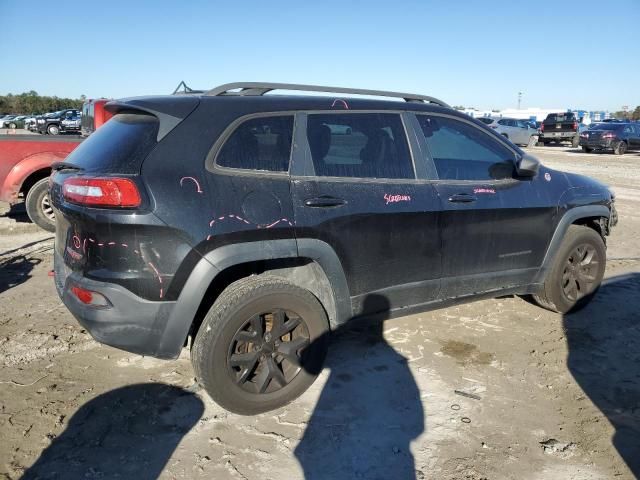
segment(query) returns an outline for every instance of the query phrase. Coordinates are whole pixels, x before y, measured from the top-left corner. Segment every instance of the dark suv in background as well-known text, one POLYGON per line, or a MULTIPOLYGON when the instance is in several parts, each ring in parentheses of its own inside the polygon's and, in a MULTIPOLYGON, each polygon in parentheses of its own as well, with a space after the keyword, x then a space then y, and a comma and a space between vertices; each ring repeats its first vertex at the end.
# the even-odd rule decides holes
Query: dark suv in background
POLYGON ((249 415, 283 406, 306 390, 320 370, 326 351, 327 332, 355 317, 382 314, 397 316, 473 299, 529 293, 544 307, 563 313, 584 305, 597 292, 606 264, 605 238, 617 220, 612 195, 606 187, 586 177, 550 170, 489 128, 431 96, 287 84, 243 83, 225 85, 203 93, 120 100, 106 105, 114 117, 80 145, 64 162, 55 165, 50 192, 56 215, 55 284, 65 305, 97 340, 135 353, 174 359, 193 337, 191 353, 196 376, 214 400, 231 411, 249 415), (406 102, 366 98, 265 95, 274 89, 329 92, 336 94, 398 97, 406 102))

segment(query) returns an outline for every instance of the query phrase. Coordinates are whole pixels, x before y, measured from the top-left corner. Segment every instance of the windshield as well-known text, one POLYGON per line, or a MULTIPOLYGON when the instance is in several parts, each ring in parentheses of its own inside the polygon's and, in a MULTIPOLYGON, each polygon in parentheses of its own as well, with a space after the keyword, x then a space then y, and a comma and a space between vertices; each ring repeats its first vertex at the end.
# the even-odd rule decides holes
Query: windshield
POLYGON ((624 126, 624 124, 612 123, 601 123, 597 124, 594 124, 589 127, 589 130, 601 130, 616 131, 621 130, 624 126))

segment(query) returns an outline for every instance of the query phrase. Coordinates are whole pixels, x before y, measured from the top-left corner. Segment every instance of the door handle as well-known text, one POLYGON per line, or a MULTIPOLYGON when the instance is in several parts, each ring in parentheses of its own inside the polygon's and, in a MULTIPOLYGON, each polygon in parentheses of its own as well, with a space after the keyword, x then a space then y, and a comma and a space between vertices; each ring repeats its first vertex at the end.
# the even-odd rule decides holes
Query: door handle
POLYGON ((344 199, 328 196, 321 196, 319 197, 312 198, 305 200, 304 204, 309 207, 321 208, 334 207, 345 205, 347 203, 344 199))
POLYGON ((449 202, 456 203, 471 203, 476 201, 477 197, 473 195, 465 193, 461 193, 459 194, 455 194, 448 198, 449 202))

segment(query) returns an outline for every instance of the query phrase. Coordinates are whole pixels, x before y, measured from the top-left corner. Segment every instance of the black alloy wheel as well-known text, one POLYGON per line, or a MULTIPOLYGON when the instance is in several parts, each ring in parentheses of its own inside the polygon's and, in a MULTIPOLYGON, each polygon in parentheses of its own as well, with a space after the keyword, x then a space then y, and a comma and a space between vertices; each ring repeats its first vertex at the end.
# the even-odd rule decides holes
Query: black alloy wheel
POLYGON ((253 316, 244 323, 234 336, 230 346, 227 358, 228 370, 233 380, 240 388, 251 393, 273 393, 287 386, 298 374, 302 367, 301 351, 310 344, 309 331, 303 319, 294 312, 286 310, 275 310, 253 316))
POLYGON ((571 302, 576 302, 587 295, 593 292, 596 286, 600 261, 599 254, 594 246, 587 244, 582 244, 574 248, 566 261, 562 276, 562 290, 565 297, 571 302))

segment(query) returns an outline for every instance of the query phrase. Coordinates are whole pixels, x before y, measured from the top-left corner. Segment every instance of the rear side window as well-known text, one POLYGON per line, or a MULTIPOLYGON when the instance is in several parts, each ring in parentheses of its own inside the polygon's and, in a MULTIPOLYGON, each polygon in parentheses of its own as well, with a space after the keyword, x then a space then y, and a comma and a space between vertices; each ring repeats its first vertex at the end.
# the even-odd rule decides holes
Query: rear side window
POLYGON ((279 172, 288 172, 291 149, 293 126, 293 115, 252 118, 245 121, 237 127, 224 143, 217 157, 216 162, 220 167, 279 172))
POLYGON ((420 125, 440 179, 451 180, 492 180, 510 178, 514 175, 513 153, 498 141, 479 129, 461 121, 445 117, 440 117, 425 115, 417 115, 420 125))
POLYGON ((414 179, 414 171, 403 125, 399 114, 385 113, 355 113, 351 114, 309 114, 307 125, 307 136, 316 176, 401 179, 414 179))
POLYGON ((139 173, 142 163, 157 143, 157 136, 159 123, 154 115, 128 113, 115 115, 112 120, 104 125, 85 140, 66 158, 65 162, 80 166, 87 172, 93 172, 133 174, 139 173))

